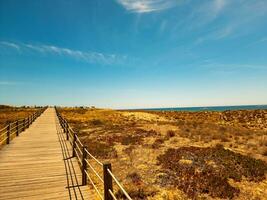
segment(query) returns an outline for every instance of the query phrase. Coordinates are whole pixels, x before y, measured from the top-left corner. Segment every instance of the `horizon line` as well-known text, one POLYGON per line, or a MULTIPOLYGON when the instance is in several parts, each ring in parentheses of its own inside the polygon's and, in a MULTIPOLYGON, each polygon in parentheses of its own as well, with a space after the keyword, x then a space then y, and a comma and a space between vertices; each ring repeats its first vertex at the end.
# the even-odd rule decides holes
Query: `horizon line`
POLYGON ((0 106, 4 106, 21 107, 25 106, 28 107, 33 107, 44 106, 55 107, 53 106, 60 107, 67 107, 71 108, 80 107, 94 107, 100 109, 104 109, 123 110, 132 110, 139 109, 137 110, 154 109, 163 109, 182 108, 203 108, 208 107, 206 108, 221 107, 228 107, 247 106, 267 106, 267 102, 266 104, 240 104, 222 105, 207 105, 189 106, 175 106, 151 107, 131 107, 125 108, 99 107, 92 105, 75 105, 71 106, 63 105, 54 105, 44 104, 40 105, 36 104, 35 105, 31 104, 24 105, 8 104, 0 104, 0 106))

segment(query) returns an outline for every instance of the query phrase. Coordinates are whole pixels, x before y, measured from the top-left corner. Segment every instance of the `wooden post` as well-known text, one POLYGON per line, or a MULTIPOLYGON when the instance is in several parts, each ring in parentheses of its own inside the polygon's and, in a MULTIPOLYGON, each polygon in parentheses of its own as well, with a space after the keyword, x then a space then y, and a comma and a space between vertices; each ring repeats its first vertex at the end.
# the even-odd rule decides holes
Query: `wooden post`
POLYGON ((110 174, 109 175, 108 168, 111 172, 111 164, 109 163, 104 163, 103 165, 103 169, 104 185, 104 200, 111 200, 113 199, 109 192, 110 189, 113 193, 112 178, 110 174))
POLYGON ((24 117, 23 122, 23 131, 25 131, 25 129, 26 121, 24 117))
POLYGON ((82 159, 82 185, 86 185, 87 183, 87 176, 85 171, 87 170, 87 161, 86 163, 87 154, 85 150, 86 148, 84 145, 82 151, 83 152, 82 159))
POLYGON ((7 127, 7 135, 6 144, 9 144, 10 142, 10 122, 7 127))
POLYGON ((64 119, 63 120, 63 126, 64 132, 65 134, 67 130, 66 127, 66 123, 64 119))
POLYGON ((63 132, 64 134, 65 132, 65 126, 63 121, 62 118, 59 118, 60 125, 62 126, 63 132))
POLYGON ((66 126, 66 139, 69 140, 69 127, 67 123, 66 126))
POLYGON ((28 116, 27 120, 28 118, 27 128, 29 128, 30 122, 29 124, 30 120, 28 116))
POLYGON ((65 133, 67 133, 67 122, 64 118, 63 121, 64 126, 65 130, 65 133))
POLYGON ((16 124, 16 136, 19 136, 19 121, 17 119, 16 124))
POLYGON ((76 142, 75 144, 76 140, 76 133, 74 133, 73 136, 73 144, 72 149, 73 147, 72 152, 72 157, 75 157, 75 152, 76 142))

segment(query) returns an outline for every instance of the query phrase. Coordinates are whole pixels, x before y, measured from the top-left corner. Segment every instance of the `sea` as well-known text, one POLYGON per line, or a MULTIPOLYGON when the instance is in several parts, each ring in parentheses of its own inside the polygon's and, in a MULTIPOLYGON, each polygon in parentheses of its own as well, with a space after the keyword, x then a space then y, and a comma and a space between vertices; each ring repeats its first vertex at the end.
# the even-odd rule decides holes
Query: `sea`
POLYGON ((163 108, 153 108, 135 109, 136 110, 140 110, 157 111, 190 111, 194 112, 201 111, 219 111, 236 110, 254 110, 263 109, 267 109, 267 105, 240 105, 238 106, 214 106, 196 107, 181 107, 163 108))

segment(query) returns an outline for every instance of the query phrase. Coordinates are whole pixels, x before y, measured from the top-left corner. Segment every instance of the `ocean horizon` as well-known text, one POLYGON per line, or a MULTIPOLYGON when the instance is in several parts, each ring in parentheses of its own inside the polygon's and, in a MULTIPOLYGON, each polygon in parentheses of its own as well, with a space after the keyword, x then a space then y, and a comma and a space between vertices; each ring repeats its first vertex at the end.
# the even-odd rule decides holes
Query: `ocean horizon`
POLYGON ((160 108, 151 108, 133 109, 128 109, 131 110, 139 110, 156 111, 190 111, 194 112, 201 111, 219 111, 236 110, 254 110, 263 109, 267 109, 267 105, 237 105, 233 106, 208 106, 190 107, 178 107, 160 108))

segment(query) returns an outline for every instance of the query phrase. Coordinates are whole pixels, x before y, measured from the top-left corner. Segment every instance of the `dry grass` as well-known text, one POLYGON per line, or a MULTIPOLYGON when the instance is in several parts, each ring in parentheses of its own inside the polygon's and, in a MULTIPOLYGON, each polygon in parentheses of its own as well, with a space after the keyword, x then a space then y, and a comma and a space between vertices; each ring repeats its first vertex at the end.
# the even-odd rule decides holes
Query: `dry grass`
POLYGON ((21 119, 27 117, 37 111, 37 108, 33 108, 19 107, 13 107, 0 105, 0 129, 7 125, 9 123, 14 121, 18 119, 21 119))
MULTIPOLYGON (((32 114, 37 111, 37 108, 15 107, 0 105, 0 129, 2 129, 11 122, 13 122, 19 119, 22 119, 29 116, 31 114, 32 114)), ((7 131, 5 130, 4 130, 0 132, 0 141, 4 141, 4 140, 6 136, 3 131, 7 131)), ((1 147, 5 142, 2 142, 2 144, 0 144, 1 147)), ((16 136, 14 136, 10 138, 12 139, 16 136)))
POLYGON ((259 182, 265 179, 265 174, 267 170, 267 164, 263 161, 246 156, 224 149, 222 145, 218 145, 215 147, 209 147, 205 148, 195 147, 183 147, 176 149, 169 149, 162 155, 158 157, 159 164, 163 166, 164 171, 167 177, 161 179, 163 185, 169 184, 173 185, 182 190, 192 198, 196 198, 198 194, 206 193, 213 197, 215 197, 231 199, 239 194, 239 189, 232 186, 228 183, 229 179, 240 182, 244 176, 249 181, 259 182))
MULTIPOLYGON (((267 182, 265 178, 266 146, 267 110, 251 111, 201 112, 164 112, 130 111, 120 111, 97 109, 71 108, 65 108, 59 110, 77 132, 84 143, 88 146, 90 151, 101 160, 111 162, 115 174, 125 186, 134 199, 198 199, 231 198, 242 199, 245 195, 252 199, 263 199, 267 194, 267 182), (188 177, 188 181, 185 185, 177 184, 177 177, 188 177), (218 144, 223 144, 224 148, 214 147, 218 144), (228 163, 223 170, 222 161, 228 163), (215 170, 214 166, 219 166, 220 173, 215 170), (217 183, 219 190, 211 186, 217 183), (192 165, 198 168, 185 167, 192 165), (165 161, 166 155, 170 158, 165 161)), ((124 199, 122 193, 116 192, 117 198, 124 199)))

